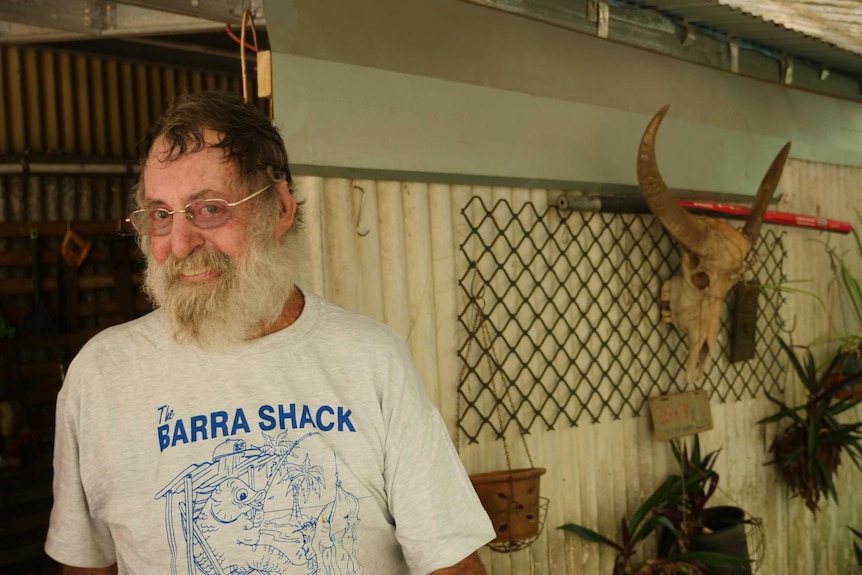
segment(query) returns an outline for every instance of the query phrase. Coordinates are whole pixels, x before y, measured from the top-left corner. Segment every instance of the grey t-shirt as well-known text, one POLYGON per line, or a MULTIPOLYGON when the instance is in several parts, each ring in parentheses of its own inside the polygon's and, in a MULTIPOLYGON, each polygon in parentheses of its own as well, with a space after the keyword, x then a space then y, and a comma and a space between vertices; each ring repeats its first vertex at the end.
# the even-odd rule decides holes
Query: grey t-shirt
POLYGON ((452 446, 445 425, 423 389, 404 343, 385 325, 338 308, 309 293, 300 319, 284 330, 217 354, 174 343, 160 311, 94 336, 74 360, 58 398, 54 463, 54 503, 45 551, 59 563, 95 568, 117 563, 122 574, 255 573, 385 575, 423 574, 454 564, 495 536, 491 525, 452 446))

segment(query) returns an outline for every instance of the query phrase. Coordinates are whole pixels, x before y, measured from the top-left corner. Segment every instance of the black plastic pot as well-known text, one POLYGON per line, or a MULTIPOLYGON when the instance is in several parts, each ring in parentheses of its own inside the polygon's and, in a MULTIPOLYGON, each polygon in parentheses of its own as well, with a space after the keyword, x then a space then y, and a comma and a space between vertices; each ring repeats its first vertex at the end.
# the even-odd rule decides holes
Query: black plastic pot
MULTIPOLYGON (((705 527, 709 529, 711 533, 691 534, 689 541, 689 551, 703 551, 718 552, 733 556, 750 559, 747 543, 743 509, 732 506, 718 506, 705 509, 703 521, 705 527)), ((744 566, 728 568, 710 568, 708 572, 718 575, 748 575, 752 573, 750 564, 744 566)))

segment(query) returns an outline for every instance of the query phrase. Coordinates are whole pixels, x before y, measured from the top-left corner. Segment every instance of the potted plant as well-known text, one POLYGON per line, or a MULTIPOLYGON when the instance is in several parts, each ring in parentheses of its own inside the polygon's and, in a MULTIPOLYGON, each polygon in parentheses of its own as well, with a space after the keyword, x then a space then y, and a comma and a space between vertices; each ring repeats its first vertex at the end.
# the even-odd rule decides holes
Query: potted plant
POLYGON ((699 437, 695 434, 691 454, 689 454, 687 445, 680 446, 676 440, 671 442, 672 451, 680 469, 678 487, 669 499, 669 507, 658 512, 671 520, 676 528, 684 550, 688 548, 689 535, 703 532, 706 528, 704 522, 704 515, 707 503, 717 489, 719 476, 713 467, 718 454, 718 450, 702 455, 700 446, 699 437))
POLYGON ((678 531, 673 522, 664 514, 656 511, 669 509, 674 501, 678 500, 683 490, 682 481, 680 475, 671 475, 637 508, 629 520, 624 516, 621 520, 617 539, 612 539, 582 525, 569 523, 560 526, 559 528, 571 532, 588 541, 609 546, 617 551, 612 575, 637 575, 706 574, 711 572, 709 568, 718 568, 738 566, 745 562, 725 554, 706 551, 670 553, 666 556, 640 560, 636 559, 637 551, 641 544, 661 527, 673 534, 678 531))
POLYGON ((834 354, 826 369, 818 370, 811 350, 804 346, 801 360, 786 342, 778 340, 789 358, 794 370, 807 392, 806 401, 792 407, 767 393, 767 398, 779 407, 778 412, 758 422, 762 424, 788 422, 785 428, 778 432, 770 447, 773 459, 766 464, 775 464, 780 477, 788 486, 793 496, 799 496, 814 515, 818 511, 821 498, 831 498, 837 502, 838 498, 833 478, 845 453, 859 469, 862 456, 862 422, 842 421, 840 416, 860 402, 849 395, 840 396, 839 391, 851 389, 862 380, 862 372, 836 382, 830 379, 841 359, 841 353, 834 354))
POLYGON ((687 446, 680 447, 676 440, 670 443, 681 474, 672 476, 678 479, 668 498, 668 507, 655 511, 670 520, 674 527, 672 534, 665 530, 660 532, 659 552, 661 556, 671 553, 702 552, 713 552, 736 558, 738 561, 725 561, 723 565, 710 565, 709 572, 724 575, 749 574, 751 561, 747 545, 745 513, 741 508, 729 505, 706 507, 718 487, 719 476, 714 467, 719 451, 702 454, 699 437, 695 434, 690 454, 687 446))

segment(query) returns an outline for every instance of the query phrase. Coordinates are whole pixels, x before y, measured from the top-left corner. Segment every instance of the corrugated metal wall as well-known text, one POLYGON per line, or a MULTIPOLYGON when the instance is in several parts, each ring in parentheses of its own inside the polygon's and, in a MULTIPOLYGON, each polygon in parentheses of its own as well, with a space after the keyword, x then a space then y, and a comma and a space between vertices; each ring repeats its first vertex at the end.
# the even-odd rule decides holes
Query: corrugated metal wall
POLYGON ((159 117, 172 97, 180 90, 195 92, 207 89, 220 89, 242 93, 239 77, 178 68, 171 68, 56 51, 31 49, 5 44, 0 49, 0 115, 0 154, 33 154, 56 153, 119 158, 135 158, 137 141, 148 126, 159 117))
MULTIPOLYGON (((456 280, 465 273, 459 247, 468 234, 461 211, 473 195, 483 197, 489 205, 502 198, 512 203, 515 209, 529 201, 540 211, 547 206, 553 190, 498 188, 405 182, 334 179, 305 176, 298 178, 299 195, 305 199, 306 238, 312 261, 303 281, 308 288, 338 304, 386 322, 407 340, 427 388, 455 437, 457 413, 456 388, 461 368, 456 351, 465 338, 456 316, 465 306, 456 280)), ((536 465, 549 469, 542 481, 542 494, 550 499, 543 535, 528 549, 507 555, 483 550, 482 558, 493 575, 612 573, 613 550, 588 543, 555 528, 566 522, 583 523, 609 535, 615 534, 622 516, 633 511, 675 466, 668 444, 654 441, 648 418, 642 417, 549 431, 534 429, 526 440, 536 465)), ((847 462, 839 473, 840 506, 826 504, 816 523, 800 501, 789 500, 772 467, 764 467, 774 430, 754 423, 775 411, 768 401, 762 398, 712 406, 715 429, 701 435, 704 449, 721 449, 717 465, 721 478, 713 504, 735 504, 762 521, 763 531, 751 530, 749 541, 754 557, 761 558, 759 574, 776 575, 791 573, 851 573, 852 536, 845 525, 862 526, 862 499, 853 491, 860 473, 847 462)), ((862 170, 790 161, 784 175, 782 209, 844 220, 862 191, 862 170)), ((826 295, 829 269, 821 241, 850 249, 852 238, 797 228, 786 229, 787 274, 790 279, 815 279, 805 287, 826 295)), ((791 296, 786 309, 796 342, 803 343, 825 334, 826 321, 811 297, 791 296)), ((460 445, 461 456, 470 473, 506 468, 504 445, 486 434, 478 444, 460 445)), ((514 433, 507 438, 513 467, 528 467, 527 455, 514 433)), ((787 385, 789 395, 800 395, 799 385, 791 378, 787 385)))

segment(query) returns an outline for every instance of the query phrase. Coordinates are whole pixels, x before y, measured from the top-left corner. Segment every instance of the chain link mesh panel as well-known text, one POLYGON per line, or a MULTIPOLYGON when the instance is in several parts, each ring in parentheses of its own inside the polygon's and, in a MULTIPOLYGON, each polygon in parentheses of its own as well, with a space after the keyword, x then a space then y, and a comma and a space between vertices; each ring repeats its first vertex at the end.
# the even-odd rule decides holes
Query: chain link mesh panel
MULTIPOLYGON (((462 371, 458 386, 458 427, 471 442, 476 442, 483 428, 488 426, 498 438, 511 426, 523 434, 538 425, 549 431, 562 424, 596 423, 603 419, 639 416, 650 396, 684 390, 685 336, 672 325, 662 322, 658 298, 662 282, 677 273, 680 264, 679 247, 652 216, 559 211, 555 206, 539 210, 529 202, 514 208, 506 199, 489 206, 481 197, 472 197, 462 211, 470 230, 461 247, 459 284, 466 298, 458 319, 466 336, 459 348, 462 371)), ((726 402, 782 392, 783 366, 778 338, 783 326, 780 313, 785 301, 782 291, 762 288, 758 297, 754 359, 731 364, 727 359, 729 312, 734 306, 732 291, 724 308, 717 356, 709 360, 699 387, 708 391, 711 401, 726 402)), ((750 261, 747 276, 762 287, 779 285, 785 280, 783 235, 765 226, 750 261)))

